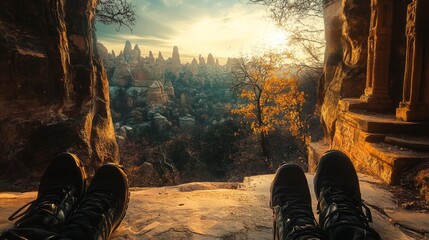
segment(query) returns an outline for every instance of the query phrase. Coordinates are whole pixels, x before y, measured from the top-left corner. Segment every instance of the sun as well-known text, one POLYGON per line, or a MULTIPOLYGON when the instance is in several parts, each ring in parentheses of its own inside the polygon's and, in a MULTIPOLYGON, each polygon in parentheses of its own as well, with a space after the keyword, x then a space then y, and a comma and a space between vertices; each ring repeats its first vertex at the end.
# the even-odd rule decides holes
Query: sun
POLYGON ((289 34, 284 30, 274 26, 269 28, 268 28, 264 37, 264 41, 266 45, 267 48, 274 49, 282 50, 286 48, 289 36, 289 34))

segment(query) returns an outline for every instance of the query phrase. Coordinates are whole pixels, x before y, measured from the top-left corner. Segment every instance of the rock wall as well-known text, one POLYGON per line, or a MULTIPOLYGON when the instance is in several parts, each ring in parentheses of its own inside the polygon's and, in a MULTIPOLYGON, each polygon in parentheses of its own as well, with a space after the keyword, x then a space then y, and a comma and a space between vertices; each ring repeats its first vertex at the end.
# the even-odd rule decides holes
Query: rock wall
POLYGON ((325 63, 325 74, 319 86, 319 104, 321 104, 321 114, 325 129, 325 136, 332 140, 338 112, 338 101, 344 97, 359 97, 364 90, 365 86, 367 47, 367 41, 370 18, 370 0, 357 1, 349 0, 341 0, 337 1, 333 1, 326 6, 324 14, 325 18, 325 36, 326 40, 325 63))
POLYGON ((90 171, 105 162, 119 162, 119 156, 110 113, 108 83, 105 71, 97 53, 94 32, 95 11, 97 0, 77 0, 73 1, 53 0, 34 0, 30 1, 2 0, 0 4, 0 120, 0 178, 14 180, 24 177, 37 182, 52 157, 58 153, 68 151, 76 153, 88 167, 90 171))

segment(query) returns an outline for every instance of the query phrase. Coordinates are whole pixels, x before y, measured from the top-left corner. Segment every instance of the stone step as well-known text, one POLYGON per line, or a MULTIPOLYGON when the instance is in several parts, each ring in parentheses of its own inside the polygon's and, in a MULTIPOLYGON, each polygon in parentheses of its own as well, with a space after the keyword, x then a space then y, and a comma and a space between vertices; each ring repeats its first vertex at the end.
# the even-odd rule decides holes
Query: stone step
POLYGON ((389 144, 404 148, 405 148, 416 151, 425 152, 429 152, 429 136, 424 136, 404 135, 395 135, 393 136, 385 136, 384 141, 385 142, 389 144))
POLYGON ((346 120, 353 123, 360 129, 365 132, 370 133, 382 133, 399 134, 408 135, 417 134, 415 135, 429 134, 429 122, 408 122, 400 121, 396 119, 395 115, 391 114, 383 114, 371 112, 363 111, 357 111, 352 112, 345 112, 343 116, 346 120))

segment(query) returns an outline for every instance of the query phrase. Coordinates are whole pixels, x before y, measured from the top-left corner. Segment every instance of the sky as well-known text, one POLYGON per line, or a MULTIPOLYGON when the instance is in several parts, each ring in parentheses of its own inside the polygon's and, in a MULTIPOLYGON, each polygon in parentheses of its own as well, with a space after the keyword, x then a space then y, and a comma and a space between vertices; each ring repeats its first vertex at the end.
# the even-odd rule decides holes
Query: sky
POLYGON ((98 41, 117 54, 123 49, 126 40, 131 41, 132 45, 138 44, 144 58, 151 50, 156 57, 159 50, 165 59, 171 57, 173 46, 178 46, 182 62, 190 62, 194 57, 198 59, 199 53, 206 59, 208 54, 212 53, 215 59, 219 59, 220 63, 224 63, 228 57, 238 57, 242 55, 260 54, 264 49, 275 48, 284 48, 287 40, 287 34, 279 28, 270 18, 266 6, 249 4, 247 0, 129 0, 135 7, 137 18, 132 32, 124 26, 118 33, 115 25, 108 26, 100 23, 96 25, 98 41))

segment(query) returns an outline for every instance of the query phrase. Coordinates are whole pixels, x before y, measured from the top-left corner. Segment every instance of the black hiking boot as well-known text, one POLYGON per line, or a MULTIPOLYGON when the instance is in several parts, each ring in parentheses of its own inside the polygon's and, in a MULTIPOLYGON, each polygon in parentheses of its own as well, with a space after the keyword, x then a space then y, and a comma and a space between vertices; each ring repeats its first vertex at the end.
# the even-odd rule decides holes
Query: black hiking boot
POLYGON ((114 164, 106 164, 98 169, 88 189, 87 193, 83 198, 81 203, 74 214, 60 232, 60 236, 69 239, 78 239, 83 240, 102 239, 107 240, 120 224, 125 215, 128 206, 129 198, 129 192, 127 175, 122 168, 114 164))
POLYGON ((271 185, 270 206, 273 210, 274 219, 273 222, 273 231, 274 239, 287 240, 327 239, 326 236, 318 226, 313 214, 311 204, 311 196, 309 190, 307 181, 303 171, 298 165, 292 164, 285 164, 278 169, 271 185))
POLYGON ((343 153, 339 151, 334 150, 328 152, 323 155, 319 163, 314 180, 314 186, 316 195, 318 199, 318 203, 319 223, 322 229, 329 235, 330 239, 370 239, 379 240, 380 237, 376 231, 370 227, 369 223, 372 222, 371 212, 361 199, 358 177, 351 160, 343 153))
POLYGON ((37 198, 33 201, 25 205, 19 209, 9 217, 10 221, 21 218, 15 222, 14 226, 3 234, 0 239, 45 239, 42 237, 30 237, 26 234, 32 232, 38 236, 40 231, 42 236, 47 232, 58 232, 64 223, 75 209, 84 193, 86 188, 86 173, 83 165, 75 155, 67 153, 62 153, 55 158, 50 164, 41 179, 38 192, 37 198), (26 211, 19 213, 29 205, 30 205, 26 211))

